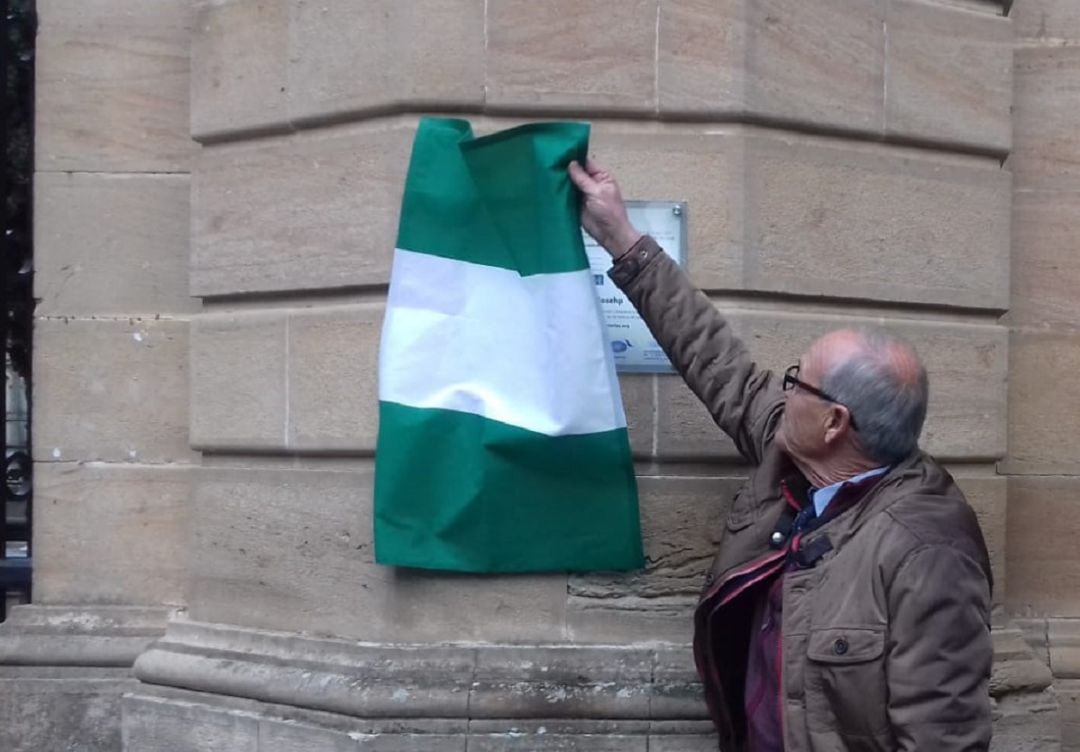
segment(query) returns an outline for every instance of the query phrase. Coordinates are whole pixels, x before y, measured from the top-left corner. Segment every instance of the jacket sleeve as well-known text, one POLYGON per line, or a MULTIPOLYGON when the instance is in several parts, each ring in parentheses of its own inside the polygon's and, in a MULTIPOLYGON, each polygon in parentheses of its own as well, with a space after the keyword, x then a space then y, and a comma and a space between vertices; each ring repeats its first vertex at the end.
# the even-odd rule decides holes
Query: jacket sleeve
POLYGON ((888 713, 898 750, 935 750, 941 752, 988 750, 991 736, 991 709, 989 686, 993 652, 989 625, 990 587, 982 569, 969 557, 944 543, 919 547, 902 562, 888 590, 890 628, 886 648, 886 670, 889 696, 888 713))
POLYGON ((754 465, 759 463, 783 403, 780 381, 768 370, 758 368, 750 358, 745 346, 733 333, 729 323, 715 308, 705 295, 693 285, 683 269, 661 249, 651 237, 646 236, 611 270, 610 275, 639 312, 677 371, 695 394, 704 404, 719 427, 732 438, 741 454, 754 465))

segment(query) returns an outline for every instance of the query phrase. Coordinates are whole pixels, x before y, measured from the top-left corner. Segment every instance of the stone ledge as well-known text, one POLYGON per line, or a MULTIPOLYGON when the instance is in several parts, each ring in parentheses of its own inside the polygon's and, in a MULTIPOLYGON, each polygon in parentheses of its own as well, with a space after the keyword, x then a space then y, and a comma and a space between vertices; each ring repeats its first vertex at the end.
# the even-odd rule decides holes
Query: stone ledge
POLYGON ((460 645, 377 645, 187 622, 173 622, 164 637, 136 659, 135 674, 142 682, 370 718, 565 718, 699 720, 707 718, 688 646, 660 645, 615 647, 460 645))
POLYGON ((293 752, 297 750, 407 752, 487 751, 536 750, 623 752, 629 750, 663 752, 714 752, 717 743, 710 721, 698 720, 671 721, 586 719, 522 719, 470 720, 462 718, 363 718, 175 689, 144 686, 124 697, 124 735, 128 748, 146 752, 201 752, 207 749, 242 750, 246 752, 293 752))
POLYGON ((1080 679, 1080 619, 1051 618, 1047 620, 1047 632, 1049 648, 1050 666, 1056 679, 1080 679))
POLYGON ((167 620, 173 612, 164 608, 96 606, 57 606, 25 605, 16 608, 0 628, 0 666, 41 666, 130 668, 139 654, 164 633, 167 620))

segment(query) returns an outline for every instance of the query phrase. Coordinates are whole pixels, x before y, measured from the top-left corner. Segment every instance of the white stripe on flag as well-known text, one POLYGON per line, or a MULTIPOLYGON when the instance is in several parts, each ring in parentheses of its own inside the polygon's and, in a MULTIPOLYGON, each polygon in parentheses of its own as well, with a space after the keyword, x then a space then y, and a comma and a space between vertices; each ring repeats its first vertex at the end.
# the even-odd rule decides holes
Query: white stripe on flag
POLYGON ((395 253, 380 358, 379 400, 423 408, 441 408, 472 413, 549 436, 603 432, 626 426, 612 358, 608 351, 591 271, 521 277, 514 271, 399 249, 395 253))

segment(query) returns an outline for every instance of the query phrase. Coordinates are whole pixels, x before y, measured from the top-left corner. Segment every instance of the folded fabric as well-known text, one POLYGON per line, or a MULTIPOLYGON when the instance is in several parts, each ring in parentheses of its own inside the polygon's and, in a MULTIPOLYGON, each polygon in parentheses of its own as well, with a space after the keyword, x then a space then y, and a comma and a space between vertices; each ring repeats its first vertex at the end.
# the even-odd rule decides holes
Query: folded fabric
POLYGON ((475 139, 466 121, 425 117, 418 126, 406 183, 381 345, 379 371, 380 424, 376 456, 374 525, 376 560, 383 564, 475 572, 635 569, 643 566, 636 485, 618 384, 581 235, 578 195, 565 173, 570 160, 585 160, 589 130, 584 123, 537 123, 475 139))

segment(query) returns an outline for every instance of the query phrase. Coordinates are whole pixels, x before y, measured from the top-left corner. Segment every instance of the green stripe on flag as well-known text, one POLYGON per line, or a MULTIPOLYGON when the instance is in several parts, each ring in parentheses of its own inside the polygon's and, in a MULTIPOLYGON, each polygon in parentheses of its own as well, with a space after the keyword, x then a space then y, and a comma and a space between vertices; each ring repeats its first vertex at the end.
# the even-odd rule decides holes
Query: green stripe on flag
POLYGON ((475 139, 470 124, 464 120, 422 118, 416 133, 402 208, 397 248, 513 270, 524 276, 572 271, 589 268, 579 225, 579 197, 565 172, 570 160, 584 162, 588 147, 589 125, 582 123, 533 123, 475 139), (522 196, 544 196, 544 201, 521 201, 522 196))
POLYGON ((551 437, 460 411, 415 408, 382 401, 375 490, 376 562, 384 564, 475 572, 623 570, 643 567, 636 488, 626 429, 590 434, 551 437))

